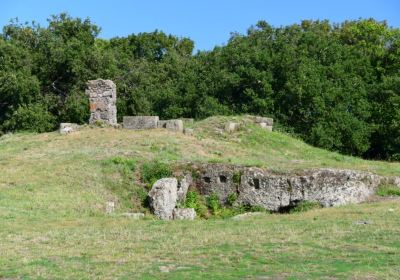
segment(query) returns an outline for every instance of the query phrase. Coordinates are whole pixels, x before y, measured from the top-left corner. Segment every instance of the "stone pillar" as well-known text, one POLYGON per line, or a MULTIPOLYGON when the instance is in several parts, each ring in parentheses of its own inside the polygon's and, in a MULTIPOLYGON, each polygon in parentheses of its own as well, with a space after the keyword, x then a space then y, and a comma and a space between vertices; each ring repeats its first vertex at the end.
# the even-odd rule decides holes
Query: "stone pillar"
POLYGON ((106 80, 99 79, 93 80, 87 82, 86 96, 88 95, 90 103, 90 116, 89 123, 92 124, 98 121, 106 123, 112 125, 116 125, 117 123, 116 95, 116 86, 112 80, 106 80))

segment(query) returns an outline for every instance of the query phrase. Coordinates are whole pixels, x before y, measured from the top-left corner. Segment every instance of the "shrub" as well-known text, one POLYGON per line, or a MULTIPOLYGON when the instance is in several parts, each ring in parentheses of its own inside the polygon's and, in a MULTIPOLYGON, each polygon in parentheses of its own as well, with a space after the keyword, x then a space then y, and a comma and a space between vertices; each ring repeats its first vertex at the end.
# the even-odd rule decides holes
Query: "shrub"
POLYGON ((243 172, 235 172, 233 175, 233 179, 232 177, 233 183, 238 184, 240 184, 242 173, 243 172))
POLYGON ((232 206, 235 202, 237 199, 237 194, 235 193, 230 193, 227 198, 227 201, 230 206, 232 206))
POLYGON ((169 165, 165 163, 157 161, 153 161, 155 162, 150 162, 143 164, 141 174, 142 181, 147 184, 151 187, 156 181, 162 178, 169 177, 172 175, 172 171, 169 165))
POLYGON ((301 201, 288 211, 290 212, 288 213, 296 213, 309 211, 309 210, 322 208, 321 204, 317 202, 309 201, 301 201))
POLYGON ((17 110, 12 113, 9 117, 4 123, 3 127, 5 131, 23 131, 36 132, 40 133, 54 130, 56 126, 56 119, 47 109, 44 105, 37 103, 35 104, 25 105, 19 106, 17 110))
POLYGON ((207 215, 207 209, 205 205, 204 201, 200 195, 197 192, 193 191, 188 191, 186 197, 185 204, 183 205, 187 208, 194 208, 198 216, 202 217, 206 217, 207 215))
POLYGON ((380 185, 377 190, 376 193, 377 195, 382 196, 400 196, 400 188, 395 186, 389 185, 380 185))
POLYGON ((213 214, 217 214, 218 210, 221 208, 218 196, 214 193, 207 197, 207 205, 211 210, 213 214))

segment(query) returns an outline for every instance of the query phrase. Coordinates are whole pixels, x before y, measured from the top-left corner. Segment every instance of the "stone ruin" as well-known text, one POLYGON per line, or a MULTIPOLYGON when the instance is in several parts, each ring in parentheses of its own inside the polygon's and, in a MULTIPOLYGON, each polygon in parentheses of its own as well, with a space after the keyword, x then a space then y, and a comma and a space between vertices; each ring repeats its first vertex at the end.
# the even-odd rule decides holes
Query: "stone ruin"
POLYGON ((178 119, 168 120, 159 120, 159 116, 123 116, 123 128, 128 129, 132 129, 137 130, 142 129, 146 129, 165 128, 172 131, 184 132, 183 121, 178 119))
POLYGON ((89 123, 94 124, 97 122, 102 122, 111 125, 117 125, 116 93, 116 86, 113 81, 109 80, 98 79, 96 80, 92 80, 87 82, 86 94, 89 98, 90 104, 90 116, 89 123))

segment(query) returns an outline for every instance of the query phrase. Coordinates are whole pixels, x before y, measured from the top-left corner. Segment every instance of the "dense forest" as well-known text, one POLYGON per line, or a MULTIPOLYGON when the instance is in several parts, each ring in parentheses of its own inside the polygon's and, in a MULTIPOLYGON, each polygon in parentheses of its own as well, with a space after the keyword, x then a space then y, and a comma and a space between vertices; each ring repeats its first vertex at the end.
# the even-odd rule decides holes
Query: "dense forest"
POLYGON ((390 27, 384 22, 368 19, 332 24, 327 21, 303 21, 299 24, 275 28, 263 20, 249 28, 246 35, 233 33, 226 45, 216 47, 211 51, 200 51, 194 54, 194 42, 188 38, 182 38, 157 31, 113 38, 109 40, 98 38, 100 28, 87 19, 72 18, 64 13, 49 19, 47 28, 34 24, 20 24, 17 20, 4 27, 0 37, 0 133, 25 130, 40 132, 55 130, 59 122, 86 123, 89 117, 88 100, 84 93, 86 81, 97 78, 110 79, 116 83, 118 95, 118 116, 155 114, 163 118, 191 117, 202 118, 213 115, 253 114, 273 117, 279 130, 292 134, 313 145, 347 154, 377 159, 400 160, 400 29, 390 27))

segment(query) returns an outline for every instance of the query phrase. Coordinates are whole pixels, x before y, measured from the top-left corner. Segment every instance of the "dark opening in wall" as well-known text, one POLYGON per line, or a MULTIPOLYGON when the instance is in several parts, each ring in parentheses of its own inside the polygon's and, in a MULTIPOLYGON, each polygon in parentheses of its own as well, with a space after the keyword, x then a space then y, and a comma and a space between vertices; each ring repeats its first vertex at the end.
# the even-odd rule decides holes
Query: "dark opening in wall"
POLYGON ((227 177, 222 175, 220 175, 219 178, 220 183, 226 183, 227 181, 227 177))
POLYGON ((204 181, 207 183, 211 183, 211 178, 209 177, 203 177, 204 181))
POLYGON ((253 179, 253 184, 255 189, 260 189, 260 180, 256 178, 253 179))

